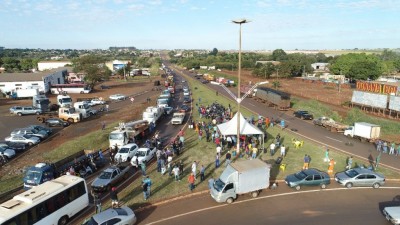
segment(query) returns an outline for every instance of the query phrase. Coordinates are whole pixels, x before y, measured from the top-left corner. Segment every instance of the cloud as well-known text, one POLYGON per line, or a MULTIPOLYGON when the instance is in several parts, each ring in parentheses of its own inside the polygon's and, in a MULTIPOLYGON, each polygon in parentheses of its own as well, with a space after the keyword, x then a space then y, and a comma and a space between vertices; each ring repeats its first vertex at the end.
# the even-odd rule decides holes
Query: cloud
POLYGON ((154 0, 147 2, 151 5, 162 5, 162 1, 160 0, 154 0))

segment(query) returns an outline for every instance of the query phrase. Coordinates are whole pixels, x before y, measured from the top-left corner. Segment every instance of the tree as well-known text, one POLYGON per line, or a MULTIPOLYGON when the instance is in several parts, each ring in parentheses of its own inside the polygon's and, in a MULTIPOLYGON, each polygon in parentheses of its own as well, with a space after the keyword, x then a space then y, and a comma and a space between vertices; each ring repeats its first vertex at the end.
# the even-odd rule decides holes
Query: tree
POLYGON ((217 48, 213 48, 212 52, 208 53, 211 55, 215 56, 219 53, 218 52, 217 48))
POLYGON ((81 72, 85 73, 85 77, 84 80, 93 88, 97 82, 99 82, 103 80, 104 79, 108 79, 111 74, 111 71, 106 67, 105 63, 105 59, 99 56, 95 55, 86 55, 79 58, 72 59, 73 63, 73 71, 76 72, 81 72))
POLYGON ((288 59, 288 57, 285 51, 281 49, 277 49, 273 51, 272 55, 272 59, 276 61, 284 61, 288 59))
POLYGON ((351 78, 363 80, 371 79, 374 80, 378 78, 382 73, 381 69, 377 64, 377 63, 372 61, 366 60, 362 61, 358 61, 357 63, 353 63, 347 75, 351 78))

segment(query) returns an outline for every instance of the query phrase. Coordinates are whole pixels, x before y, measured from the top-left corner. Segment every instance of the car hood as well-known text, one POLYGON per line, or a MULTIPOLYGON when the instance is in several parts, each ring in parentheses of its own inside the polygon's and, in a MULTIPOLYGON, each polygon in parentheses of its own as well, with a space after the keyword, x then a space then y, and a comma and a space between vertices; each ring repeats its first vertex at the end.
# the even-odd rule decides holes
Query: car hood
POLYGON ((15 154, 15 150, 11 149, 6 149, 3 153, 4 155, 9 156, 14 156, 15 154))
POLYGON ((31 140, 36 141, 40 141, 40 138, 33 136, 32 136, 28 139, 31 140))
POLYGON ((110 182, 110 180, 108 179, 104 179, 96 178, 91 185, 91 186, 96 187, 100 187, 107 186, 110 182))
POLYGON ((128 154, 129 153, 117 153, 114 158, 116 159, 114 160, 118 160, 118 159, 121 155, 122 160, 125 161, 127 160, 128 154))
POLYGON ((339 180, 345 180, 352 179, 344 172, 339 172, 341 173, 337 173, 335 176, 335 178, 337 178, 339 180))
POLYGON ((293 174, 289 175, 285 178, 285 180, 286 182, 291 183, 295 182, 299 182, 299 179, 293 174))
POLYGON ((392 207, 385 207, 384 210, 393 218, 397 220, 399 220, 400 218, 400 207, 398 206, 394 206, 392 207))
POLYGON ((143 160, 145 158, 142 156, 136 157, 138 156, 133 156, 131 160, 132 163, 135 164, 136 164, 136 159, 138 158, 139 165, 143 160))

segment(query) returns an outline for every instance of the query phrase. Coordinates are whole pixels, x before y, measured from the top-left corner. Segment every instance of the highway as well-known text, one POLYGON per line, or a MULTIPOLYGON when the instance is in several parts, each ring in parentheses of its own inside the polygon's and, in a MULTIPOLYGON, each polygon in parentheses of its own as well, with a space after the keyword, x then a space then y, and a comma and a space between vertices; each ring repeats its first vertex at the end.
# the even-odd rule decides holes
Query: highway
MULTIPOLYGON (((333 133, 321 127, 313 125, 311 121, 302 120, 293 116, 293 111, 279 111, 259 102, 252 98, 247 98, 241 102, 241 107, 244 107, 253 112, 255 116, 260 115, 271 118, 278 119, 276 118, 283 119, 288 126, 285 131, 296 133, 304 139, 304 141, 312 141, 322 147, 326 146, 330 149, 333 149, 363 160, 367 163, 371 157, 374 161, 378 154, 373 144, 346 137, 341 133, 333 133)), ((392 155, 382 154, 380 162, 380 166, 384 166, 400 172, 400 163, 398 163, 398 158, 392 155)), ((220 95, 224 95, 228 98, 232 99, 228 93, 221 87, 217 85, 207 84, 203 84, 199 81, 199 85, 207 85, 212 90, 211 93, 218 91, 220 95)), ((182 75, 182 74, 188 79, 194 79, 193 74, 187 71, 181 70, 168 64, 168 62, 163 62, 167 65, 174 69, 182 75)), ((237 92, 237 88, 232 88, 231 91, 236 94, 237 92)))

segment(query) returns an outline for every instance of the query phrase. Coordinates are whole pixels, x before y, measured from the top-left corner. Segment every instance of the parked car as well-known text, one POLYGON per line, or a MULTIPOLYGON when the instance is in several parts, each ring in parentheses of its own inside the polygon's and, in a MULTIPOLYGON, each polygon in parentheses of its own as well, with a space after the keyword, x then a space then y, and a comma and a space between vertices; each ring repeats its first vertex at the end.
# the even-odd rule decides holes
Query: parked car
POLYGON ((132 159, 136 152, 139 147, 134 143, 130 143, 130 144, 125 145, 121 147, 117 153, 114 158, 115 158, 116 162, 121 156, 121 162, 124 162, 128 161, 128 162, 132 159))
MULTIPOLYGON (((205 84, 209 83, 209 81, 207 80, 203 80, 202 83, 205 84)), ((196 78, 199 79, 201 78, 196 78)))
POLYGON ((40 138, 34 136, 28 135, 16 135, 14 136, 10 136, 5 138, 5 141, 13 142, 22 143, 26 144, 30 146, 37 144, 40 142, 40 138))
POLYGON ((136 158, 137 160, 140 165, 142 162, 146 163, 150 161, 154 156, 156 151, 156 147, 150 147, 152 148, 145 147, 141 147, 143 148, 139 148, 135 154, 135 155, 131 160, 131 164, 134 166, 138 166, 136 163, 136 158))
POLYGON ((183 98, 183 102, 186 103, 190 103, 191 101, 191 97, 189 96, 184 96, 183 98))
POLYGON ((314 119, 313 115, 308 113, 308 112, 309 111, 299 110, 294 112, 294 116, 300 118, 304 120, 312 120, 314 119))
POLYGON ((104 105, 106 102, 103 100, 97 99, 99 98, 93 98, 95 99, 90 99, 92 100, 88 101, 88 105, 90 106, 99 105, 104 105))
POLYGON ((108 97, 112 100, 125 100, 127 97, 125 95, 119 94, 113 94, 115 95, 111 95, 108 97))
POLYGON ((59 126, 65 127, 69 125, 70 124, 66 121, 61 120, 63 119, 57 118, 48 118, 45 122, 46 125, 50 127, 59 126))
POLYGON ((188 91, 184 91, 183 94, 185 96, 190 96, 190 92, 188 91))
POLYGON ((133 225, 136 223, 137 219, 133 211, 129 207, 125 206, 124 206, 120 208, 110 208, 92 216, 91 218, 85 221, 82 225, 93 225, 104 224, 125 225, 133 225))
POLYGON ((40 138, 40 140, 43 140, 47 138, 48 137, 48 133, 45 131, 39 131, 35 129, 29 128, 17 128, 12 131, 10 135, 12 136, 19 135, 25 135, 25 134, 33 136, 40 138))
POLYGON ((26 148, 26 144, 22 143, 12 142, 4 141, 0 141, 0 147, 6 148, 8 149, 12 149, 16 151, 17 152, 21 152, 25 150, 26 148))
POLYGON ((288 175, 285 179, 286 184, 290 187, 294 187, 296 190, 300 190, 302 185, 303 186, 319 186, 323 189, 325 189, 326 185, 330 184, 330 178, 328 174, 319 170, 311 168, 312 169, 303 170, 299 172, 294 174, 288 175))
POLYGON ((15 154, 15 150, 8 148, 0 147, 0 155, 4 155, 5 156, 9 159, 13 158, 14 157, 16 153, 15 154))
POLYGON ((186 105, 187 104, 183 104, 181 105, 179 110, 183 112, 187 112, 190 111, 190 106, 186 105))
POLYGON ((393 224, 395 225, 399 225, 400 223, 400 206, 388 206, 383 209, 383 214, 386 218, 389 221, 393 224))
POLYGON ((52 129, 50 128, 45 127, 40 125, 30 125, 25 128, 28 128, 35 129, 39 131, 45 131, 49 136, 52 132, 52 129))
POLYGON ((11 108, 10 109, 10 113, 11 113, 15 114, 19 116, 26 115, 35 115, 33 114, 40 115, 42 112, 42 110, 33 106, 15 106, 11 108))
POLYGON ((352 169, 341 172, 335 174, 335 179, 339 184, 348 188, 350 188, 354 186, 363 186, 377 188, 385 184, 385 178, 384 176, 380 174, 365 168, 356 168, 352 169))
POLYGON ((126 166, 112 166, 106 169, 93 181, 91 185, 92 189, 96 192, 103 192, 111 190, 111 188, 117 185, 122 181, 127 179, 128 177, 128 173, 130 169, 130 164, 125 162, 126 166))
POLYGON ((181 88, 183 89, 183 92, 189 92, 189 88, 185 86, 186 87, 181 88))

